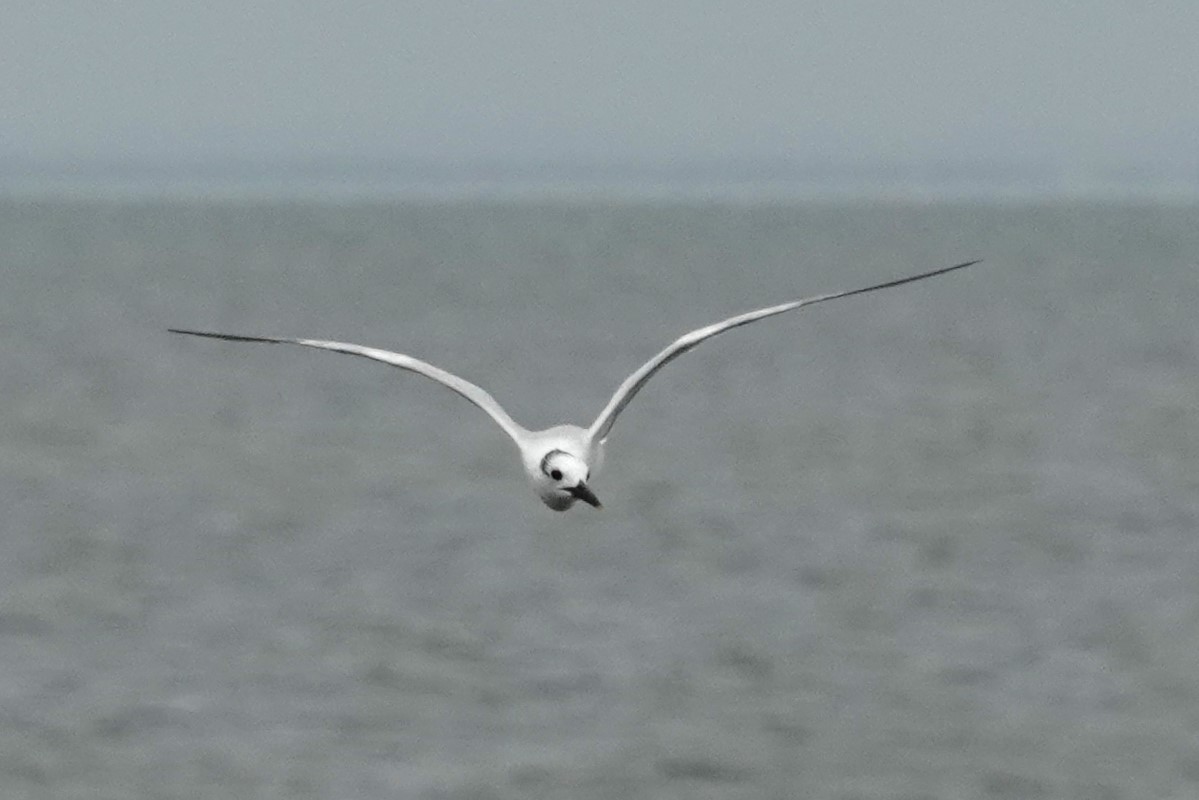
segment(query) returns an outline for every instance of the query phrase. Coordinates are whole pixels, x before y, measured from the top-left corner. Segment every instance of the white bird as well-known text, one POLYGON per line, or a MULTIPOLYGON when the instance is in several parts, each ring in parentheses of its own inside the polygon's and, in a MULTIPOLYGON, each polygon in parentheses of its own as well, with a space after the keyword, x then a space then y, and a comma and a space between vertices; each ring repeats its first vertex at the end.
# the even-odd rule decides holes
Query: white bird
POLYGON ((450 388, 489 414, 517 445, 527 477, 542 501, 551 509, 564 512, 579 500, 597 508, 602 505, 588 483, 602 465, 605 442, 617 417, 649 379, 666 364, 708 339, 737 327, 812 304, 893 287, 943 274, 980 263, 976 260, 863 288, 818 295, 744 313, 692 331, 677 339, 625 379, 589 428, 566 424, 532 432, 518 424, 488 392, 467 380, 409 355, 354 344, 310 339, 248 336, 180 329, 168 329, 174 333, 236 341, 292 344, 365 357, 426 376, 450 388))

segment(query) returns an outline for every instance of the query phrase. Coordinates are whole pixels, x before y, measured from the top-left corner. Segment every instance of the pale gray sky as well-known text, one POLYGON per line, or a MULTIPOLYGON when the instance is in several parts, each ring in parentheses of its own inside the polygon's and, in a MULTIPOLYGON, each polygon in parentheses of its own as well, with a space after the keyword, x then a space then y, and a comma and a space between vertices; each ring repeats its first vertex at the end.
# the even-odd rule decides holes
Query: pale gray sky
POLYGON ((9 0, 0 13, 0 162, 89 159, 178 160, 346 158, 426 159, 432 161, 657 163, 788 159, 806 163, 973 162, 1113 165, 1199 163, 1199 2, 912 0, 908 2, 733 2, 661 0, 336 3, 125 0, 116 3, 9 0))

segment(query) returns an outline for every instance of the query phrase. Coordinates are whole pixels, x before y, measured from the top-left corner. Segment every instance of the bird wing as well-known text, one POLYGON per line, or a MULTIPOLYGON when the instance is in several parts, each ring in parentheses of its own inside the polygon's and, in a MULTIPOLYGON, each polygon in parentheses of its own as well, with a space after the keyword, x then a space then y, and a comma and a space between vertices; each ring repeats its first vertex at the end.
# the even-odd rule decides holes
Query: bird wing
POLYGON ((519 446, 527 431, 516 423, 497 401, 487 392, 478 386, 460 377, 421 360, 404 354, 349 343, 295 338, 260 337, 227 334, 180 329, 168 329, 173 333, 235 341, 291 344, 349 354, 382 362, 396 367, 423 375, 453 390, 489 414, 519 446))
POLYGON ((695 347, 702 342, 724 332, 756 321, 821 302, 879 290, 929 278, 976 264, 978 259, 952 266, 867 287, 814 296, 748 312, 692 331, 679 338, 640 367, 621 384, 589 429, 589 434, 593 441, 602 441, 606 439, 617 417, 637 393, 654 374, 671 361, 695 347))

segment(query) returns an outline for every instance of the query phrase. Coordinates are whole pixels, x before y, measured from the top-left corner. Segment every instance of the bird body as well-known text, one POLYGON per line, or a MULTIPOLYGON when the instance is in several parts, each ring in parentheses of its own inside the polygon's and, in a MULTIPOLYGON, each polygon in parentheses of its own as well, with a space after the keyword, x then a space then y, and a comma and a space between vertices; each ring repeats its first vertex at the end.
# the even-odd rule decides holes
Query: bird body
POLYGON ((409 355, 350 343, 309 339, 249 336, 171 328, 172 333, 234 341, 290 344, 360 356, 423 375, 450 388, 489 414, 517 445, 527 477, 543 503, 553 510, 564 512, 580 500, 597 508, 603 507, 588 483, 602 468, 605 442, 617 417, 651 377, 666 364, 704 341, 733 328, 816 303, 897 286, 933 277, 979 263, 971 261, 952 266, 863 288, 815 296, 741 314, 685 334, 641 366, 621 384, 593 423, 587 428, 566 424, 532 432, 518 424, 488 392, 461 377, 409 355))
POLYGON ((589 431, 575 425, 559 425, 540 431, 527 431, 517 442, 526 474, 542 501, 553 510, 563 511, 569 508, 579 499, 598 508, 602 506, 587 485, 593 474, 598 474, 603 462, 604 441, 592 439, 589 431))

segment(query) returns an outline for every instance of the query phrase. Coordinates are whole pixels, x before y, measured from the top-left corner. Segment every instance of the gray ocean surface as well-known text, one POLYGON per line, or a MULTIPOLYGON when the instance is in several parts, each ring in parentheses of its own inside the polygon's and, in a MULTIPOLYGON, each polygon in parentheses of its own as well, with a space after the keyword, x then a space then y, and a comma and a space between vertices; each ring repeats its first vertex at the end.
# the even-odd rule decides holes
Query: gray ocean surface
POLYGON ((7 798, 813 798, 896 800, 1193 798, 1199 788, 1199 206, 1084 202, 944 203, 173 200, 0 199, 0 796, 7 798), (985 263, 932 281, 823 305, 731 332, 671 364, 630 405, 614 429, 596 489, 606 508, 551 512, 529 490, 511 444, 485 415, 432 381, 367 361, 312 350, 176 338, 167 327, 347 340, 410 352, 484 385, 527 427, 590 422, 622 378, 682 332, 747 309, 979 258, 985 263))

